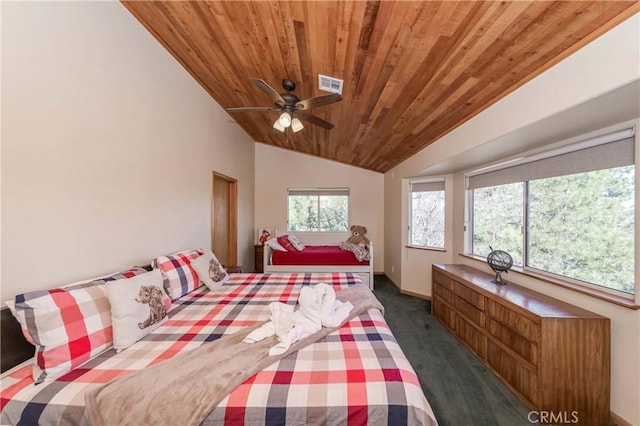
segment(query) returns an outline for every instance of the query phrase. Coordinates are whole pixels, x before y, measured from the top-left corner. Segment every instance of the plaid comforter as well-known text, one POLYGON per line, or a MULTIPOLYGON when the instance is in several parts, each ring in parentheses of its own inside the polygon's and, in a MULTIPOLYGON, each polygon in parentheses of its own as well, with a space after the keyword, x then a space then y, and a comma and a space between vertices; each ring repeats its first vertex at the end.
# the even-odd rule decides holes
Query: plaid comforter
MULTIPOLYGON (((436 424, 434 416, 425 398, 416 375, 391 333, 381 313, 371 309, 324 338, 286 357, 247 380, 224 399, 209 415, 205 424, 373 424, 436 424)), ((1 424, 89 424, 84 408, 84 393, 129 373, 163 361, 182 351, 187 351, 248 326, 267 320, 270 314, 268 306, 273 301, 296 304, 301 286, 324 282, 332 284, 336 291, 361 282, 360 278, 350 273, 288 274, 231 274, 229 281, 218 291, 212 292, 203 286, 175 301, 169 313, 169 320, 142 340, 118 354, 111 349, 55 381, 33 386, 30 365, 16 368, 2 375, 1 424)))

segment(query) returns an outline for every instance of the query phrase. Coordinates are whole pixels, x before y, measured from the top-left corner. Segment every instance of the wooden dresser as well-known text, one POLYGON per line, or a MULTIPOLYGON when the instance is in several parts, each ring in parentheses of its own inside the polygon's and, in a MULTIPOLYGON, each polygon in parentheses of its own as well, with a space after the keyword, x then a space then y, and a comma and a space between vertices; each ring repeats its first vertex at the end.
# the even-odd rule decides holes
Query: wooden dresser
POLYGON ((432 270, 432 314, 441 322, 530 408, 556 420, 552 422, 593 425, 608 425, 610 413, 610 319, 514 284, 498 285, 491 282, 494 276, 463 265, 434 264, 432 270))

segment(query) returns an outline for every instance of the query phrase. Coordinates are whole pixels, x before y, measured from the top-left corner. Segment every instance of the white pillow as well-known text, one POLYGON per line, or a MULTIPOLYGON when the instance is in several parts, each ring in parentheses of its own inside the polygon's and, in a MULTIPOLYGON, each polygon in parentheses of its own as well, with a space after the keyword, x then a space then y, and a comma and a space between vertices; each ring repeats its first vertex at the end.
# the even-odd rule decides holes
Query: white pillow
POLYGON ((296 249, 296 250, 301 251, 305 249, 305 246, 295 235, 289 234, 286 236, 296 249))
POLYGON ((277 238, 273 237, 269 239, 264 243, 274 250, 286 252, 287 251, 282 245, 278 243, 277 238))
POLYGON ((127 279, 119 279, 105 286, 111 308, 114 347, 119 353, 157 328, 168 319, 167 312, 171 305, 171 301, 163 289, 163 278, 160 269, 155 269, 149 272, 127 279))
POLYGON ((200 281, 212 291, 218 289, 228 280, 229 276, 226 270, 222 266, 213 253, 210 251, 191 261, 191 266, 196 272, 200 281))

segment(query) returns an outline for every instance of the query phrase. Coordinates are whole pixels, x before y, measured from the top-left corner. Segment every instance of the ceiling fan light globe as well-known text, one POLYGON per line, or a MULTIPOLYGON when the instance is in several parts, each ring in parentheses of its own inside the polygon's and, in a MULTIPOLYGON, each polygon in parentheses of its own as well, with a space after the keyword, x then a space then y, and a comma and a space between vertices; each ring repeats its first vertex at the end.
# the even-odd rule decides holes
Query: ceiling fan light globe
POLYGON ((291 115, 287 112, 283 112, 280 116, 277 121, 282 127, 286 128, 290 126, 292 121, 292 119, 291 115))
POLYGON ((291 128, 293 132, 297 132, 305 128, 304 127, 304 126, 300 120, 296 118, 294 118, 291 123, 291 128))
POLYGON ((284 132, 286 128, 280 124, 280 120, 276 120, 274 123, 273 128, 275 131, 281 132, 284 132))

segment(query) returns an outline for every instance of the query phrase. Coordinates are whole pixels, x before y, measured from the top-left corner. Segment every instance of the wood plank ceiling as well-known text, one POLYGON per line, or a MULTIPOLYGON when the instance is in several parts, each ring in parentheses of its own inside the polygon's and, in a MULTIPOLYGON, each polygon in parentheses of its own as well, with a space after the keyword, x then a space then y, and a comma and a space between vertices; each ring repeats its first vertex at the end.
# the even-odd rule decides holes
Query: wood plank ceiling
POLYGON ((272 1, 208 1, 204 2, 162 1, 123 1, 124 5, 168 50, 222 107, 273 106, 267 95, 250 82, 249 78, 261 78, 280 93, 282 79, 289 78, 297 83, 296 94, 302 99, 327 93, 318 89, 318 73, 344 79, 343 101, 315 108, 310 113, 335 124, 335 128, 328 130, 306 123, 303 131, 274 134, 271 128, 279 112, 231 113, 232 118, 256 141, 384 173, 425 147, 639 10, 637 1, 337 1, 272 1))

